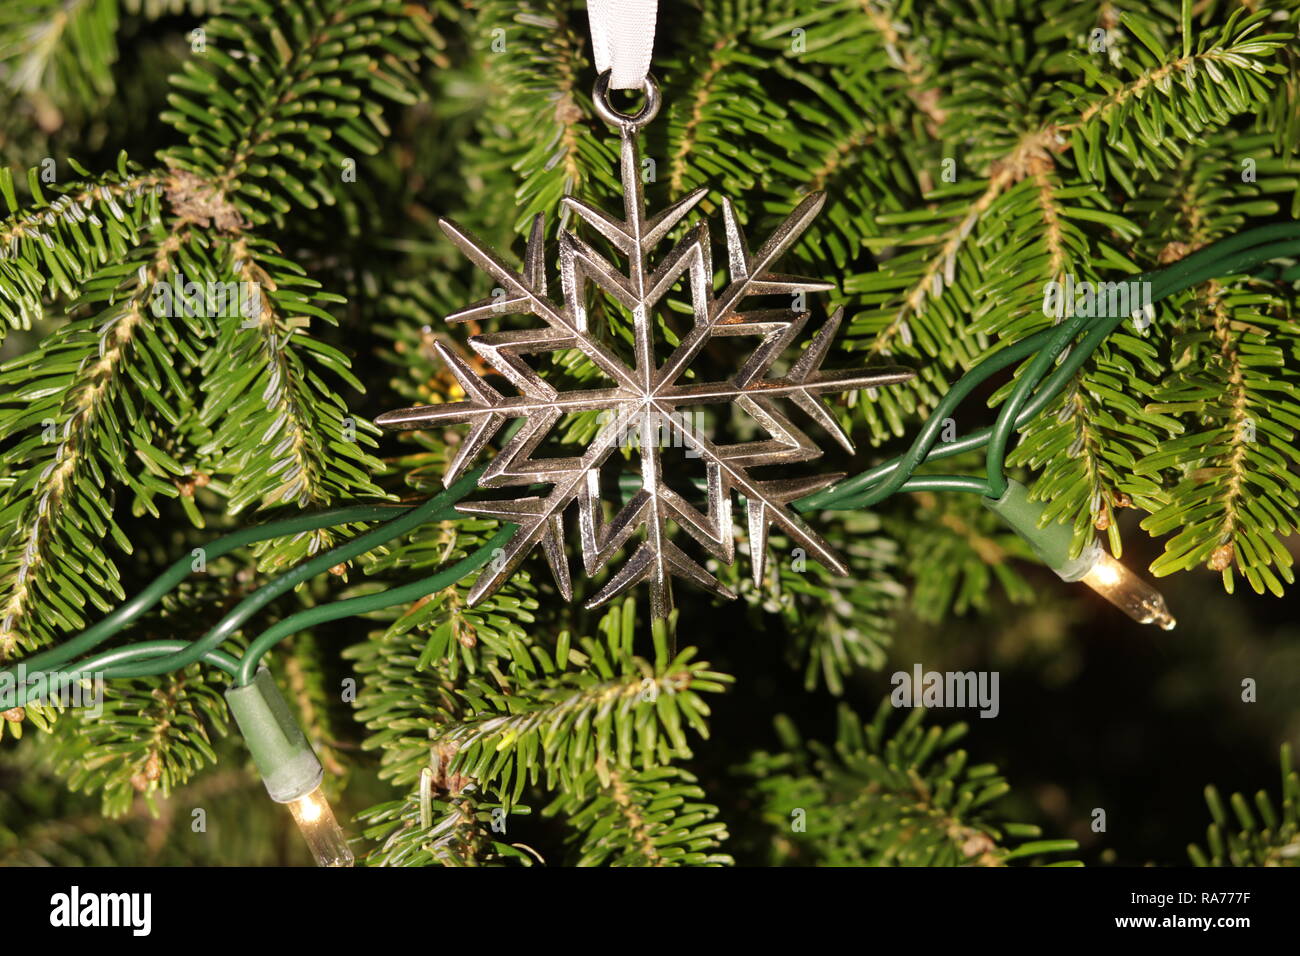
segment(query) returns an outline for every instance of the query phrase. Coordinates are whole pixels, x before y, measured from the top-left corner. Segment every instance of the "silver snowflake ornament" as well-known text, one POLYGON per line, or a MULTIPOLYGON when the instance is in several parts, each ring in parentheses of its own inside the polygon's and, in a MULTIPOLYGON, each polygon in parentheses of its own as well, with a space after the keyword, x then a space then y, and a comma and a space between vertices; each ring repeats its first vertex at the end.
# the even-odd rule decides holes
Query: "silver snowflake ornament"
POLYGON ((744 500, 754 581, 764 577, 767 531, 774 524, 809 555, 842 575, 848 571, 829 545, 789 508, 791 502, 839 480, 835 474, 780 480, 756 479, 751 471, 764 466, 811 461, 822 450, 778 408, 778 398, 794 404, 851 452, 853 445, 819 395, 900 383, 914 377, 911 369, 894 368, 822 370, 843 313, 838 309, 782 375, 774 375, 772 365, 798 336, 810 316, 792 309, 737 310, 746 297, 829 290, 829 283, 769 272, 770 267, 802 234, 825 202, 822 193, 808 195, 755 254, 751 254, 730 201, 722 201, 730 281, 715 295, 709 226, 702 221, 654 265, 649 253, 707 193, 701 188, 649 219, 645 213, 636 136, 659 108, 657 87, 648 79, 645 106, 637 115, 622 115, 609 106, 606 74, 596 85, 597 111, 621 132, 622 220, 569 196, 563 203, 626 257, 624 272, 569 230, 559 236, 559 269, 563 299, 558 305, 547 293, 542 215, 534 218, 520 273, 451 220, 439 220, 444 233, 499 285, 498 294, 446 317, 452 323, 516 313, 537 317, 541 327, 472 335, 468 345, 519 391, 517 396, 502 395, 441 341, 433 346, 466 393, 466 401, 391 411, 375 419, 383 428, 411 429, 449 422, 468 422, 472 427, 443 478, 448 486, 460 477, 508 419, 524 421, 479 477, 480 488, 547 485, 546 494, 505 501, 462 502, 457 510, 511 522, 519 527, 500 556, 479 575, 468 596, 471 606, 495 591, 534 547, 541 544, 561 594, 571 599, 570 571, 563 544, 563 515, 576 502, 585 574, 594 576, 639 532, 642 541, 585 606, 598 607, 639 582, 649 581, 652 615, 665 618, 672 608, 671 577, 682 578, 728 599, 736 596, 669 537, 670 521, 722 563, 734 562, 733 492, 744 500), (584 302, 589 282, 631 312, 635 361, 631 368, 591 332, 584 302), (687 426, 681 408, 729 402, 750 415, 769 435, 763 440, 721 444, 687 426), (525 355, 578 348, 614 385, 559 392, 523 359, 525 355), (599 486, 600 469, 630 434, 639 435, 640 487, 607 521, 599 486), (654 308, 684 276, 689 287, 694 323, 661 365, 654 353, 654 308), (682 381, 711 339, 738 336, 761 337, 753 351, 727 381, 682 381), (533 458, 533 453, 566 413, 600 410, 602 425, 580 456, 533 458), (671 488, 663 477, 663 446, 653 436, 662 435, 703 465, 707 501, 702 509, 671 488))

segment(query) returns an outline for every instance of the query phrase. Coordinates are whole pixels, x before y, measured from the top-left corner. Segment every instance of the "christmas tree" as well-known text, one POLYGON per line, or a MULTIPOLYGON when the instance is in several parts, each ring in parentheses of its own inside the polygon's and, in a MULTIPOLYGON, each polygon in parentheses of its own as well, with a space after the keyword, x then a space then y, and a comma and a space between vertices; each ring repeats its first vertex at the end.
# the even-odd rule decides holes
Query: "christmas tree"
POLYGON ((606 72, 598 23, 621 31, 647 4, 353 0, 21 0, 0 10, 0 330, 0 862, 10 865, 356 863, 413 866, 1300 864, 1300 784, 1288 744, 1300 735, 1300 633, 1281 610, 1300 527, 1300 224, 1300 3, 808 0, 663 0, 647 76, 606 72), (1223 800, 1208 780, 1253 792, 1223 800))

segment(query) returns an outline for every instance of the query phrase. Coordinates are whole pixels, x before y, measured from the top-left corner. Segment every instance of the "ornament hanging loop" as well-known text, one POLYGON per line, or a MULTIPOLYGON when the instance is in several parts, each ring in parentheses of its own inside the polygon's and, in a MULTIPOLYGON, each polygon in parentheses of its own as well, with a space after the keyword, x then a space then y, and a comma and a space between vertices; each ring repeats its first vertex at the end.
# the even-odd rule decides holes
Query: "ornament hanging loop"
POLYGON ((612 71, 606 70, 598 75, 593 94, 594 105, 598 116, 608 124, 619 129, 623 135, 634 135, 644 126, 651 122, 657 114, 662 102, 658 85, 651 74, 647 74, 641 88, 645 96, 645 103, 636 113, 626 114, 617 110, 610 102, 610 86, 612 71))

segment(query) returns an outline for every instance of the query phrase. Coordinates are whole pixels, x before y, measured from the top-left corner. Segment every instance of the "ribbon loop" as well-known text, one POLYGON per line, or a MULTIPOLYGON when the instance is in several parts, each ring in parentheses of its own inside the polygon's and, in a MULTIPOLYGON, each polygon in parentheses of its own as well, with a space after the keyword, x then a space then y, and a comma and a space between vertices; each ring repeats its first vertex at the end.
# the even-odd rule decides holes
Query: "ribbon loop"
POLYGON ((657 0, 587 0, 595 64, 597 73, 611 72, 609 87, 613 89, 640 89, 647 78, 652 53, 657 15, 657 0))

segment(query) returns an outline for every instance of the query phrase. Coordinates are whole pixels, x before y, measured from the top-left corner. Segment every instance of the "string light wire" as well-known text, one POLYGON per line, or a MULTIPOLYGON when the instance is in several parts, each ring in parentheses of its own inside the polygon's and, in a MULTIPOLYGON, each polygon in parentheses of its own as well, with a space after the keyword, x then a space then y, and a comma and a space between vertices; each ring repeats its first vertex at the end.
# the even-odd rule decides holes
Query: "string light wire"
MULTIPOLYGON (((195 642, 149 640, 101 653, 69 666, 72 659, 115 635, 156 604, 192 572, 190 558, 180 559, 143 591, 96 624, 58 646, 21 661, 29 676, 41 671, 48 679, 95 673, 109 679, 163 674, 202 660, 231 674, 240 687, 250 684, 264 655, 282 639, 321 622, 368 613, 421 597, 451 585, 487 564, 516 527, 506 522, 487 543, 443 571, 413 583, 373 594, 329 603, 292 615, 258 635, 238 662, 217 649, 270 601, 315 575, 394 540, 426 522, 461 518, 454 505, 477 486, 480 468, 466 474, 443 493, 415 506, 387 503, 361 504, 289 518, 223 536, 203 549, 209 561, 249 544, 292 534, 387 518, 381 525, 279 575, 250 595, 195 642)), ((794 503, 799 512, 866 509, 901 491, 960 491, 997 499, 1008 488, 1004 458, 1013 433, 1034 418, 1065 388, 1082 365, 1127 316, 1073 317, 994 353, 962 376, 941 399, 905 454, 794 503), (994 424, 935 447, 946 419, 969 394, 996 373, 1028 358, 994 424), (986 446, 986 476, 914 474, 921 465, 986 446)), ((1244 274, 1269 260, 1300 255, 1300 222, 1259 227, 1207 247, 1160 271, 1139 274, 1134 281, 1151 283, 1153 303, 1217 276, 1244 274)), ((1277 278, 1300 278, 1300 267, 1288 267, 1277 278)), ((27 701, 23 688, 19 688, 19 706, 27 701)))

